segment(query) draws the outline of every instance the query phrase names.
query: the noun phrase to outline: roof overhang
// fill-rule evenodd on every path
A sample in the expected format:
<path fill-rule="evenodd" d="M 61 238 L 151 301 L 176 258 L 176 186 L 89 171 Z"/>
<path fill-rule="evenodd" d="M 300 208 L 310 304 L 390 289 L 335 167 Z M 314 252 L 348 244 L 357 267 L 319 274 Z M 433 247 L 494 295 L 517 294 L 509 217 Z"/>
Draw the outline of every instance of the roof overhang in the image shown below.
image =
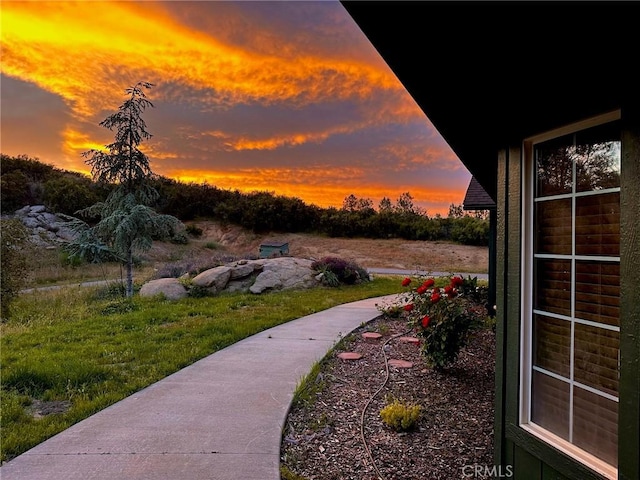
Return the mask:
<path fill-rule="evenodd" d="M 344 7 L 381 55 L 436 128 L 470 172 L 495 201 L 497 190 L 497 156 L 500 149 L 521 145 L 523 139 L 573 122 L 620 108 L 625 100 L 632 101 L 631 84 L 637 64 L 637 19 L 635 2 L 539 2 L 425 1 L 341 1 Z"/>

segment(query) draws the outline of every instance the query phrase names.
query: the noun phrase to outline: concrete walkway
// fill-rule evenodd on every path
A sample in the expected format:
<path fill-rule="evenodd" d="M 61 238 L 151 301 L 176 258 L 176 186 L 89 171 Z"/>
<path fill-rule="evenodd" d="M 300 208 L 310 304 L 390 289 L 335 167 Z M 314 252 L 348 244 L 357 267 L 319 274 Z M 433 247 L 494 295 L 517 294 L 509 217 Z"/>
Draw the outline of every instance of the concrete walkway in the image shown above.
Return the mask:
<path fill-rule="evenodd" d="M 325 356 L 341 337 L 381 314 L 375 305 L 397 297 L 393 295 L 345 304 L 286 323 L 250 337 L 213 354 L 82 421 L 8 462 L 0 468 L 0 479 L 8 480 L 280 480 L 279 463 L 281 434 L 295 388 L 316 362 Z"/>

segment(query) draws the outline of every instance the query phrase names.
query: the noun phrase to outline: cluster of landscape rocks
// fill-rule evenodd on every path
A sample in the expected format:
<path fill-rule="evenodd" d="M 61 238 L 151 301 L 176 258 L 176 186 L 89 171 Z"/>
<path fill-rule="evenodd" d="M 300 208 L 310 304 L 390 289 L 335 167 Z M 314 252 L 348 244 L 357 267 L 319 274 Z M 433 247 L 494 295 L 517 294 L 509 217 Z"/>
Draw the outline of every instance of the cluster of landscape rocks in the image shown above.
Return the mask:
<path fill-rule="evenodd" d="M 37 205 L 33 206 L 25 206 L 14 213 L 12 217 L 20 220 L 25 226 L 29 233 L 29 240 L 37 246 L 45 247 L 67 242 L 74 238 L 74 233 L 67 225 L 66 220 L 55 214 L 48 212 L 44 205 Z"/>
<path fill-rule="evenodd" d="M 186 297 L 193 288 L 208 294 L 214 294 L 222 292 L 250 292 L 256 294 L 275 290 L 309 288 L 320 285 L 323 280 L 323 274 L 316 271 L 312 268 L 313 260 L 283 256 L 283 257 L 265 258 L 253 260 L 241 260 L 206 270 L 191 278 L 187 276 L 179 278 L 163 278 L 149 281 L 141 287 L 140 295 L 150 297 L 161 295 L 168 299 L 174 300 Z"/>
<path fill-rule="evenodd" d="M 287 256 L 280 256 L 250 260 L 240 260 L 206 270 L 191 278 L 187 275 L 180 278 L 162 278 L 149 281 L 141 287 L 140 295 L 150 297 L 161 295 L 165 298 L 172 300 L 183 298 L 195 292 L 199 294 L 214 294 L 224 292 L 248 292 L 259 294 L 269 291 L 288 289 L 313 288 L 323 283 L 323 274 L 311 268 L 314 260 Z M 63 217 L 49 212 L 43 204 L 34 206 L 26 206 L 16 211 L 12 217 L 21 220 L 29 232 L 29 238 L 36 246 L 44 248 L 60 245 L 73 240 L 74 234 Z"/>

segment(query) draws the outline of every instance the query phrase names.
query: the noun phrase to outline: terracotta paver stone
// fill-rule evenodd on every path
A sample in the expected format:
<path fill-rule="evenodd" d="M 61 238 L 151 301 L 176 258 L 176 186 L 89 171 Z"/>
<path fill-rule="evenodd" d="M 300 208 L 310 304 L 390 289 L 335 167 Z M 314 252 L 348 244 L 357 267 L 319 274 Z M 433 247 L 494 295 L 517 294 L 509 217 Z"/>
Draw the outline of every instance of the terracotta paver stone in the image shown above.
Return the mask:
<path fill-rule="evenodd" d="M 397 368 L 411 368 L 413 367 L 413 363 L 411 362 L 399 359 L 390 359 L 388 363 L 390 363 L 388 364 Z"/>
<path fill-rule="evenodd" d="M 366 332 L 362 334 L 362 336 L 366 341 L 375 343 L 376 342 L 383 336 L 379 333 L 373 332 Z"/>
<path fill-rule="evenodd" d="M 358 360 L 362 358 L 362 354 L 355 352 L 342 352 L 338 354 L 338 357 L 344 360 Z"/>
<path fill-rule="evenodd" d="M 420 343 L 420 339 L 416 337 L 404 336 L 402 338 L 401 336 L 398 340 L 405 343 L 409 343 L 417 345 L 421 344 Z"/>

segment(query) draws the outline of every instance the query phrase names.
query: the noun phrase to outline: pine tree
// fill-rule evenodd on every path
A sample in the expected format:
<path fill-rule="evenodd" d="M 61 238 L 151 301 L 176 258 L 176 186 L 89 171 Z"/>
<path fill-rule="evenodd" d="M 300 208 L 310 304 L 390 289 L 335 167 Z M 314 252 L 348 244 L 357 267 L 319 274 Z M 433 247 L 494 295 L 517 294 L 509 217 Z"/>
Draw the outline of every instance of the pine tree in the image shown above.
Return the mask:
<path fill-rule="evenodd" d="M 94 260 L 112 257 L 122 262 L 126 269 L 126 297 L 133 296 L 133 269 L 135 252 L 150 250 L 153 239 L 170 238 L 185 227 L 174 216 L 157 214 L 150 206 L 158 199 L 158 194 L 151 182 L 155 177 L 150 167 L 148 157 L 139 149 L 140 143 L 153 137 L 147 130 L 142 115 L 147 107 L 154 107 L 143 92 L 154 85 L 147 82 L 140 82 L 124 91 L 128 97 L 115 113 L 98 124 L 116 133 L 113 141 L 102 150 L 93 149 L 82 153 L 91 169 L 93 180 L 115 186 L 104 202 L 99 202 L 77 213 L 86 218 L 100 218 L 92 228 L 84 222 L 75 222 L 74 226 L 79 235 L 71 249 L 73 254 Z"/>

